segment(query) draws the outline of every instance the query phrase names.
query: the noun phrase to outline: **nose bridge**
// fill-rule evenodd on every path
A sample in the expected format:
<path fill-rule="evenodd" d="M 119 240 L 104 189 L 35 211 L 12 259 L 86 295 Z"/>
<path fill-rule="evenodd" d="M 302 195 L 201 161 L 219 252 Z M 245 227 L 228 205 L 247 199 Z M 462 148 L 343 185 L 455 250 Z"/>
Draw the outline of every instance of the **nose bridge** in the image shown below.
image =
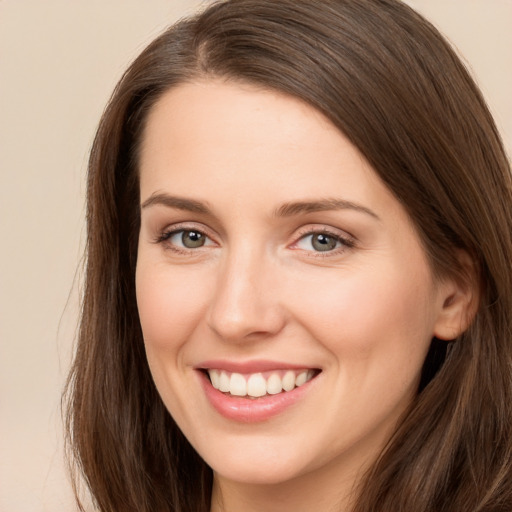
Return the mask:
<path fill-rule="evenodd" d="M 209 326 L 222 338 L 229 341 L 241 341 L 249 337 L 260 336 L 267 336 L 277 333 L 282 327 L 284 319 L 278 306 L 277 293 L 277 285 L 273 276 L 275 272 L 273 264 L 261 251 L 249 244 L 243 244 L 235 250 L 229 252 L 223 262 L 222 267 L 217 277 L 217 284 L 210 308 L 209 315 Z"/>

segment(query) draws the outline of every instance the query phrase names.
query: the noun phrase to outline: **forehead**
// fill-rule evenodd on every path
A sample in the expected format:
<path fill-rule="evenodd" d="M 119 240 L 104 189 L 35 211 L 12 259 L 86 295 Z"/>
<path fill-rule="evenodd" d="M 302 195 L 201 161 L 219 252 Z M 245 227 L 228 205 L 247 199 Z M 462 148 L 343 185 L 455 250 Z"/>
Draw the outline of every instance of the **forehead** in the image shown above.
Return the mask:
<path fill-rule="evenodd" d="M 263 146 L 267 148 L 277 146 L 292 149 L 299 144 L 305 145 L 325 146 L 330 139 L 329 134 L 334 135 L 341 141 L 342 135 L 325 116 L 301 100 L 279 92 L 260 88 L 245 82 L 223 82 L 219 80 L 210 80 L 182 84 L 166 92 L 152 108 L 148 117 L 143 140 L 143 150 L 148 144 L 165 142 L 167 144 L 179 141 L 180 147 L 194 145 L 241 143 L 246 149 L 251 148 L 254 152 Z"/>
<path fill-rule="evenodd" d="M 300 100 L 277 92 L 262 90 L 247 84 L 205 81 L 194 83 L 187 83 L 167 91 L 153 107 L 148 117 L 141 146 L 141 172 L 154 171 L 157 164 L 159 168 L 166 167 L 169 172 L 176 171 L 184 165 L 191 170 L 196 166 L 205 166 L 204 157 L 209 156 L 208 166 L 219 174 L 230 168 L 237 169 L 237 175 L 243 174 L 245 169 L 259 167 L 260 174 L 270 165 L 280 165 L 283 176 L 290 165 L 295 166 L 299 178 L 299 168 L 309 166 L 318 176 L 331 167 L 342 169 L 356 167 L 371 175 L 373 171 L 358 151 L 329 120 L 320 113 Z M 304 164 L 298 167 L 299 156 Z"/>
<path fill-rule="evenodd" d="M 246 211 L 274 211 L 287 202 L 336 198 L 359 204 L 390 217 L 406 217 L 404 210 L 354 145 L 321 113 L 301 100 L 275 91 L 263 90 L 249 84 L 215 81 L 204 81 L 183 84 L 166 92 L 153 107 L 148 116 L 141 147 L 140 160 L 141 199 L 144 203 L 153 194 L 166 193 L 217 205 L 227 216 Z"/>

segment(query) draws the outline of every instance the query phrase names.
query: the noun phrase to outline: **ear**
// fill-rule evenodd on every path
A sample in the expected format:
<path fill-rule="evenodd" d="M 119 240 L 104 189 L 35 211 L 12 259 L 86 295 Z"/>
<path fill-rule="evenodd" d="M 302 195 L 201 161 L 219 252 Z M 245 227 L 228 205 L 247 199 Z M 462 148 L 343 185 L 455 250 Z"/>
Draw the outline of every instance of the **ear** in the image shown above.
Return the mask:
<path fill-rule="evenodd" d="M 474 262 L 466 251 L 461 250 L 457 252 L 457 258 L 462 271 L 456 275 L 442 280 L 439 285 L 441 308 L 434 327 L 434 336 L 439 339 L 446 340 L 453 340 L 465 332 L 473 320 L 478 309 L 480 292 L 479 275 Z"/>

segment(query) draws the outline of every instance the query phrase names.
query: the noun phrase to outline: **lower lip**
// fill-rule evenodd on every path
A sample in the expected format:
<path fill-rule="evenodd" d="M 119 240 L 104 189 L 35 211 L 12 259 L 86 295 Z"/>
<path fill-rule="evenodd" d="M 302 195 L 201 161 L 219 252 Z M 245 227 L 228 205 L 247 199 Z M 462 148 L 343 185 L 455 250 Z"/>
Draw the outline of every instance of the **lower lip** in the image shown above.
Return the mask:
<path fill-rule="evenodd" d="M 309 389 L 313 379 L 302 385 L 290 391 L 281 393 L 274 395 L 268 395 L 254 399 L 250 399 L 246 397 L 236 397 L 222 392 L 214 388 L 206 374 L 199 370 L 200 379 L 207 398 L 216 411 L 227 419 L 243 423 L 251 423 L 262 422 L 280 414 L 303 398 Z"/>

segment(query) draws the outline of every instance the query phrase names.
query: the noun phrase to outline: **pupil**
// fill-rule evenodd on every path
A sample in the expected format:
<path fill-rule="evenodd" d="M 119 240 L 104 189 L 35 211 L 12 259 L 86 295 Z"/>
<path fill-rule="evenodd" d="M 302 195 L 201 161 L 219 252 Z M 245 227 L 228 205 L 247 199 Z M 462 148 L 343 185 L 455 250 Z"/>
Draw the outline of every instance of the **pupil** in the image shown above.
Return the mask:
<path fill-rule="evenodd" d="M 204 238 L 202 234 L 198 232 L 190 231 L 185 231 L 182 236 L 182 241 L 184 246 L 188 248 L 192 248 L 201 247 L 204 243 Z"/>

